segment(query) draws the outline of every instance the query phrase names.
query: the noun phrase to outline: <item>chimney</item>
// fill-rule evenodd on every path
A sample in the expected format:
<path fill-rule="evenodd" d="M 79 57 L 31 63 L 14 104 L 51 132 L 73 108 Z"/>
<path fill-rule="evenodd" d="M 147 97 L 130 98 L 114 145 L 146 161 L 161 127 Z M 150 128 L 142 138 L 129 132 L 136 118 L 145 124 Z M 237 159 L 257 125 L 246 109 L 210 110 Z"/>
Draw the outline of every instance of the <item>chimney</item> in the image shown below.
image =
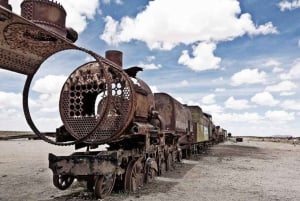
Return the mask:
<path fill-rule="evenodd" d="M 119 66 L 121 69 L 122 67 L 122 59 L 123 53 L 121 51 L 115 50 L 109 50 L 105 52 L 105 58 L 113 62 Z"/>

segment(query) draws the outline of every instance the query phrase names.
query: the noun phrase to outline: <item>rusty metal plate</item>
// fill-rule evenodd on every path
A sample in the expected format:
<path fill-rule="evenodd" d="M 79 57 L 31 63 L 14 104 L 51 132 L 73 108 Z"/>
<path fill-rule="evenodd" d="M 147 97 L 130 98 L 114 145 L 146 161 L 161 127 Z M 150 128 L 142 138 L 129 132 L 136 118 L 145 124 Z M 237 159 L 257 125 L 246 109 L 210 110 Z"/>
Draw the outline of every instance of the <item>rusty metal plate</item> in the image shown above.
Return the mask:
<path fill-rule="evenodd" d="M 42 62 L 55 53 L 63 50 L 72 49 L 80 49 L 74 45 L 64 38 L 54 33 L 50 32 L 35 24 L 7 10 L 0 6 L 0 68 L 1 68 L 19 73 L 30 75 L 35 73 L 40 66 Z"/>
<path fill-rule="evenodd" d="M 136 101 L 134 88 L 130 79 L 126 73 L 105 60 L 102 60 L 102 63 L 92 62 L 84 65 L 76 69 L 69 77 L 65 83 L 60 98 L 60 110 L 61 118 L 66 128 L 77 140 L 87 135 L 97 126 L 97 130 L 84 141 L 88 143 L 102 143 L 114 139 L 120 135 L 133 119 Z"/>

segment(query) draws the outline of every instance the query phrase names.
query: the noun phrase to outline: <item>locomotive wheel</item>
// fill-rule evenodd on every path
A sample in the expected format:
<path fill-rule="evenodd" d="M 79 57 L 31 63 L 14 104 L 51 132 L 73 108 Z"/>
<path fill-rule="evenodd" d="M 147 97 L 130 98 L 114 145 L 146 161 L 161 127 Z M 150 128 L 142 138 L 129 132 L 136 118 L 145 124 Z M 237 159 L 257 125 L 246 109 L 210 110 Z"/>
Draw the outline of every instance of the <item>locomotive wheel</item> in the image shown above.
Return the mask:
<path fill-rule="evenodd" d="M 108 175 L 101 175 L 96 178 L 95 187 L 94 191 L 96 196 L 102 199 L 111 194 L 112 191 L 114 186 L 116 176 L 114 175 L 116 174 L 110 174 Z"/>
<path fill-rule="evenodd" d="M 167 159 L 167 171 L 171 171 L 174 170 L 174 162 L 173 158 L 172 153 L 169 153 Z"/>
<path fill-rule="evenodd" d="M 126 170 L 125 177 L 124 186 L 124 190 L 128 192 L 133 192 L 133 193 L 137 192 L 138 188 L 142 186 L 143 186 L 144 177 L 143 168 L 143 164 L 140 159 L 137 160 L 132 160 L 129 164 Z"/>
<path fill-rule="evenodd" d="M 53 182 L 54 186 L 61 190 L 65 190 L 69 187 L 70 187 L 74 180 L 74 177 L 66 175 L 53 175 Z"/>

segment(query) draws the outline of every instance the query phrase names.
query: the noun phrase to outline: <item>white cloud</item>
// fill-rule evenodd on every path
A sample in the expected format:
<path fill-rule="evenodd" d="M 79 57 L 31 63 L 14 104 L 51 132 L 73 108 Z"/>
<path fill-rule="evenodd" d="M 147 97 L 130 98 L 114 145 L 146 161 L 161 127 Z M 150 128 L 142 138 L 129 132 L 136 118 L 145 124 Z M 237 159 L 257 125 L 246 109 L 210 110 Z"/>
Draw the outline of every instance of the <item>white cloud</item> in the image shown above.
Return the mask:
<path fill-rule="evenodd" d="M 295 119 L 295 113 L 289 113 L 285 111 L 279 110 L 275 111 L 268 111 L 265 113 L 265 117 L 271 121 L 291 121 Z"/>
<path fill-rule="evenodd" d="M 128 42 L 132 40 L 137 40 L 144 41 L 150 49 L 160 49 L 169 50 L 181 43 L 188 45 L 201 41 L 227 41 L 247 34 L 252 35 L 277 33 L 277 29 L 273 26 L 271 22 L 262 25 L 256 26 L 253 22 L 250 14 L 241 12 L 240 3 L 236 0 L 212 0 L 208 1 L 204 0 L 190 0 L 188 4 L 183 0 L 175 0 L 171 1 L 165 0 L 157 0 L 155 1 L 150 1 L 145 10 L 141 11 L 135 18 L 128 17 L 124 17 L 119 21 L 114 20 L 110 16 L 106 17 L 106 25 L 101 38 L 110 44 L 117 44 L 121 42 Z"/>
<path fill-rule="evenodd" d="M 225 92 L 227 90 L 224 88 L 217 88 L 216 87 L 215 92 Z"/>
<path fill-rule="evenodd" d="M 22 94 L 18 93 L 11 93 L 0 91 L 0 109 L 5 109 L 18 108 L 22 108 Z"/>
<path fill-rule="evenodd" d="M 264 65 L 264 66 L 269 67 L 278 67 L 282 64 L 280 62 L 274 59 L 270 59 L 267 61 L 266 62 Z"/>
<path fill-rule="evenodd" d="M 84 31 L 87 25 L 87 20 L 89 19 L 93 19 L 97 12 L 99 5 L 99 1 L 97 0 L 87 0 L 89 1 L 83 0 L 75 0 L 77 1 L 71 0 L 62 0 L 58 2 L 61 3 L 65 9 L 67 13 L 66 24 L 66 26 L 74 28 L 74 29 L 80 33 L 80 32 Z M 14 12 L 19 14 L 21 13 L 20 8 L 20 4 L 23 0 L 10 0 Z"/>
<path fill-rule="evenodd" d="M 202 108 L 203 112 L 205 112 L 211 114 L 221 113 L 223 112 L 223 108 L 220 106 L 216 104 L 206 104 L 208 105 L 204 104 L 201 104 L 200 107 Z"/>
<path fill-rule="evenodd" d="M 298 100 L 299 101 L 293 100 L 287 100 L 283 102 L 282 103 L 280 106 L 285 109 L 290 110 L 300 110 L 300 101 Z"/>
<path fill-rule="evenodd" d="M 150 62 L 154 61 L 156 58 L 155 56 L 147 56 L 147 61 Z"/>
<path fill-rule="evenodd" d="M 204 104 L 208 104 L 206 105 L 210 104 L 214 104 L 216 102 L 215 99 L 215 94 L 211 94 L 204 96 L 201 100 L 201 102 Z"/>
<path fill-rule="evenodd" d="M 280 67 L 281 65 L 281 63 L 275 59 L 269 59 L 269 61 L 268 59 L 264 65 L 263 63 L 263 66 L 270 67 L 274 68 L 273 69 L 272 72 L 277 73 L 284 71 L 284 69 Z"/>
<path fill-rule="evenodd" d="M 123 4 L 123 0 L 103 0 L 101 1 L 105 4 L 110 4 L 111 2 L 115 2 L 115 3 L 120 5 Z"/>
<path fill-rule="evenodd" d="M 231 84 L 234 86 L 238 86 L 244 84 L 248 84 L 265 83 L 266 81 L 267 76 L 266 73 L 263 71 L 259 72 L 259 70 L 257 69 L 243 69 L 243 70 L 234 74 L 231 78 Z"/>
<path fill-rule="evenodd" d="M 248 104 L 248 100 L 243 99 L 237 100 L 233 97 L 232 96 L 226 100 L 225 103 L 225 107 L 227 108 L 239 110 L 250 108 L 250 106 Z"/>
<path fill-rule="evenodd" d="M 267 92 L 261 92 L 263 93 L 258 93 L 254 95 L 251 99 L 251 101 L 259 105 L 270 106 L 275 106 L 280 102 L 276 100 L 275 100 L 271 93 Z"/>
<path fill-rule="evenodd" d="M 180 82 L 180 86 L 187 87 L 185 86 L 189 86 L 189 82 L 186 80 L 184 80 Z"/>
<path fill-rule="evenodd" d="M 268 85 L 265 89 L 265 91 L 273 92 L 277 92 L 290 91 L 297 89 L 297 85 L 294 82 L 290 81 L 283 81 L 275 85 L 269 86 Z"/>
<path fill-rule="evenodd" d="M 290 1 L 285 0 L 283 1 L 282 1 L 278 3 L 278 7 L 279 7 L 281 11 L 289 10 L 293 10 L 299 8 L 300 8 L 300 0 L 296 0 Z"/>
<path fill-rule="evenodd" d="M 296 92 L 282 92 L 281 91 L 280 96 L 291 96 L 296 94 Z"/>
<path fill-rule="evenodd" d="M 153 70 L 160 69 L 162 67 L 161 64 L 147 63 L 149 64 L 143 63 L 142 62 L 137 65 L 140 67 L 141 67 L 146 70 Z"/>
<path fill-rule="evenodd" d="M 272 71 L 274 73 L 279 73 L 284 71 L 284 69 L 279 67 L 274 67 Z"/>
<path fill-rule="evenodd" d="M 190 68 L 195 71 L 202 71 L 212 69 L 216 69 L 220 67 L 221 58 L 217 57 L 214 56 L 213 52 L 214 52 L 216 48 L 216 44 L 208 42 L 203 42 L 196 45 L 198 46 L 193 46 L 193 54 L 192 52 L 193 57 L 190 57 L 190 56 L 187 50 L 182 51 L 182 53 L 179 59 L 178 58 L 178 63 L 186 66 Z"/>
<path fill-rule="evenodd" d="M 154 93 L 158 93 L 159 92 L 158 87 L 153 85 L 152 87 L 151 85 L 149 86 L 153 94 Z"/>
<path fill-rule="evenodd" d="M 251 113 L 247 112 L 245 113 L 240 114 L 236 113 L 218 113 L 213 115 L 213 119 L 214 119 L 219 122 L 241 122 L 254 123 L 258 123 L 261 119 L 262 121 L 264 117 L 263 117 L 257 113 Z"/>
<path fill-rule="evenodd" d="M 61 89 L 67 78 L 66 76 L 60 75 L 48 75 L 44 77 L 39 79 L 36 81 L 35 82 L 32 89 L 37 92 L 42 93 L 49 93 L 51 94 L 60 93 Z"/>
<path fill-rule="evenodd" d="M 280 75 L 280 78 L 284 80 L 289 79 L 299 79 L 300 77 L 300 60 L 298 60 L 300 59 L 296 60 L 291 68 L 288 73 L 284 73 Z"/>
<path fill-rule="evenodd" d="M 298 41 L 298 47 L 300 47 L 300 38 Z"/>

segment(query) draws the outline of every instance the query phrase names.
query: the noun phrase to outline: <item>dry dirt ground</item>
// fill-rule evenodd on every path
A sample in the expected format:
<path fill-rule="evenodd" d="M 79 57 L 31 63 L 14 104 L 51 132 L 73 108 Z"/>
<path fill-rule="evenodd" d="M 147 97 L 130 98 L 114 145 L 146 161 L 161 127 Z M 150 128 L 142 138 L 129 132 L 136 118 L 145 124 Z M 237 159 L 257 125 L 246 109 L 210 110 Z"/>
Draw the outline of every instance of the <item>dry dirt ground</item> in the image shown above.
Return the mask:
<path fill-rule="evenodd" d="M 244 139 L 242 143 L 227 142 L 211 147 L 207 152 L 195 157 L 190 160 L 184 160 L 184 163 L 176 165 L 176 169 L 168 173 L 162 177 L 158 177 L 153 181 L 142 188 L 139 193 L 135 194 L 118 193 L 114 192 L 110 197 L 103 199 L 106 201 L 131 201 L 135 200 L 146 201 L 167 200 L 172 201 L 177 200 L 196 201 L 201 200 L 218 201 L 239 201 L 250 200 L 261 201 L 278 200 L 280 201 L 291 200 L 295 201 L 300 200 L 300 145 L 294 145 L 282 143 L 250 141 Z M 58 147 L 49 145 L 42 141 L 14 140 L 16 141 L 0 141 L 0 200 L 5 201 L 9 200 L 16 201 L 33 201 L 37 200 L 50 201 L 65 201 L 98 200 L 85 190 L 84 185 L 78 182 L 73 183 L 72 187 L 65 191 L 61 191 L 52 186 L 52 174 L 48 167 L 47 157 L 49 152 L 62 155 L 69 154 L 73 151 L 71 147 Z"/>

